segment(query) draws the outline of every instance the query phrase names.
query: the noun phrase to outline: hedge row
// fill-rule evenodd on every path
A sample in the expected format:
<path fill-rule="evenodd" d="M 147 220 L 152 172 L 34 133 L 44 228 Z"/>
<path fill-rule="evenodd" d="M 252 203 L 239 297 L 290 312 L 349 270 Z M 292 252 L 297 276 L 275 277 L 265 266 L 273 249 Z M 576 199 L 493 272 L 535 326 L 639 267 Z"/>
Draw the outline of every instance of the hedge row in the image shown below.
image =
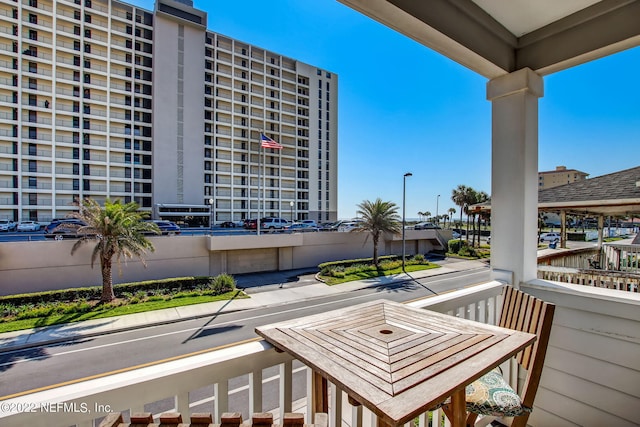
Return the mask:
<path fill-rule="evenodd" d="M 345 260 L 335 261 L 322 263 L 318 265 L 318 269 L 322 270 L 325 268 L 338 267 L 336 266 L 348 267 L 357 264 L 364 264 L 373 262 L 373 258 L 360 258 L 362 259 Z M 386 261 L 391 261 L 396 260 L 402 258 L 397 255 L 386 255 L 378 257 L 379 262 Z"/>
<path fill-rule="evenodd" d="M 192 290 L 207 285 L 215 278 L 207 276 L 194 276 L 190 277 L 171 278 L 167 279 L 128 283 L 114 285 L 114 293 L 117 298 L 121 298 L 126 294 L 134 294 L 139 291 L 148 292 L 168 291 L 172 292 Z M 0 303 L 16 305 L 40 303 L 57 301 L 58 302 L 70 302 L 84 299 L 89 300 L 101 298 L 102 286 L 94 286 L 92 287 L 86 287 L 21 294 L 0 297 Z"/>

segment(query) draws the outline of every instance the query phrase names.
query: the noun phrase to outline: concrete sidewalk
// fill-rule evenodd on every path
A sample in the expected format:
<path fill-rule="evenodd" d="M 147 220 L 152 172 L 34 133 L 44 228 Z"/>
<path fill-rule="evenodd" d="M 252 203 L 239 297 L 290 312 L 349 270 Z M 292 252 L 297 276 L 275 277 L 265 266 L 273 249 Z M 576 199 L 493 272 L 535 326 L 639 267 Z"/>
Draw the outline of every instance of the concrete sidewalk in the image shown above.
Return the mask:
<path fill-rule="evenodd" d="M 100 335 L 150 326 L 165 324 L 230 312 L 284 304 L 295 301 L 302 301 L 333 294 L 348 292 L 368 287 L 383 286 L 403 281 L 441 275 L 458 271 L 485 268 L 487 264 L 481 261 L 456 261 L 444 262 L 440 268 L 390 276 L 350 282 L 334 286 L 328 286 L 316 280 L 309 270 L 301 270 L 239 276 L 238 281 L 238 288 L 244 290 L 250 298 L 237 299 L 192 305 L 108 318 L 98 319 L 5 333 L 0 334 L 0 353 L 85 337 Z"/>

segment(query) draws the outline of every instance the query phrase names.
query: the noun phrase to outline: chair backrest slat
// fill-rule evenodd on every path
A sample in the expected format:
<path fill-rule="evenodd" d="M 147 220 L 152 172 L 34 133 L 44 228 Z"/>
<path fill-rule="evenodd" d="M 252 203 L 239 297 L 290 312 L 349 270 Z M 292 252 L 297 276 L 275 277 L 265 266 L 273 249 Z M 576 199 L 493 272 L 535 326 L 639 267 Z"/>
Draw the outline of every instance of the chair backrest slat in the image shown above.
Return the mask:
<path fill-rule="evenodd" d="M 546 344 L 550 330 L 550 321 L 546 326 L 545 319 L 550 315 L 552 319 L 555 306 L 516 289 L 510 286 L 505 286 L 503 294 L 503 303 L 499 325 L 511 329 L 536 334 L 537 338 L 533 345 L 527 347 L 516 355 L 516 359 L 521 366 L 528 371 L 530 371 L 534 362 L 539 358 L 539 349 L 541 345 L 541 340 L 545 341 L 544 348 L 546 354 Z M 541 359 L 544 360 L 544 353 Z M 546 333 L 546 337 L 542 336 Z"/>

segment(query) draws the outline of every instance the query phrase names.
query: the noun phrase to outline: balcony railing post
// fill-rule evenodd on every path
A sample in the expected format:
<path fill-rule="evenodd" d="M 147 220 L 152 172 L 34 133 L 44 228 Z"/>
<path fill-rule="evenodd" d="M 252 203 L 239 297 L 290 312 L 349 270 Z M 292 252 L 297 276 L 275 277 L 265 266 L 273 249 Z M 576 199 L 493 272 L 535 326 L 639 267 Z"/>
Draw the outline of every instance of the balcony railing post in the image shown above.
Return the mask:
<path fill-rule="evenodd" d="M 280 374 L 280 419 L 282 420 L 285 412 L 292 412 L 292 373 L 293 369 L 291 359 L 281 364 L 279 368 Z"/>
<path fill-rule="evenodd" d="M 187 419 L 191 413 L 189 405 L 189 391 L 184 391 L 174 396 L 174 401 L 176 412 L 183 414 Z"/>
<path fill-rule="evenodd" d="M 249 399 L 249 409 L 251 413 L 262 412 L 263 408 L 262 397 L 262 384 L 263 376 L 262 369 L 257 369 L 249 374 L 249 384 L 250 388 Z"/>
<path fill-rule="evenodd" d="M 225 379 L 219 382 L 214 385 L 214 393 L 215 397 L 214 408 L 214 419 L 219 420 L 222 414 L 228 411 L 228 380 Z"/>

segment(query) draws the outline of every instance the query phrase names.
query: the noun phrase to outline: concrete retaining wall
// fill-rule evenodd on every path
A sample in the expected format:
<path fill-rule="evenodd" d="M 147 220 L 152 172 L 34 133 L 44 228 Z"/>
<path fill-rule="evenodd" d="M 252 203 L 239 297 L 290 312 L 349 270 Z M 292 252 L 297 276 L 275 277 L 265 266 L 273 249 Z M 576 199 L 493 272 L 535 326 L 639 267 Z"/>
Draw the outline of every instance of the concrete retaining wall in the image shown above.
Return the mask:
<path fill-rule="evenodd" d="M 372 256 L 373 248 L 371 236 L 367 233 L 319 233 L 273 234 L 266 233 L 261 235 L 223 236 L 174 236 L 150 237 L 156 250 L 145 257 L 147 268 L 139 260 L 129 260 L 121 265 L 121 275 L 115 263 L 113 270 L 113 283 L 122 283 L 144 280 L 197 275 L 214 275 L 225 272 L 232 274 L 314 267 L 323 262 Z M 92 270 L 91 261 L 92 243 L 86 244 L 71 257 L 70 253 L 75 240 L 52 241 L 0 243 L 0 295 L 4 295 L 76 287 L 101 285 L 101 278 L 99 258 Z M 433 229 L 412 233 L 406 240 L 406 254 L 426 253 L 434 249 Z M 382 236 L 379 245 L 379 255 L 401 254 L 401 245 L 395 236 Z"/>

